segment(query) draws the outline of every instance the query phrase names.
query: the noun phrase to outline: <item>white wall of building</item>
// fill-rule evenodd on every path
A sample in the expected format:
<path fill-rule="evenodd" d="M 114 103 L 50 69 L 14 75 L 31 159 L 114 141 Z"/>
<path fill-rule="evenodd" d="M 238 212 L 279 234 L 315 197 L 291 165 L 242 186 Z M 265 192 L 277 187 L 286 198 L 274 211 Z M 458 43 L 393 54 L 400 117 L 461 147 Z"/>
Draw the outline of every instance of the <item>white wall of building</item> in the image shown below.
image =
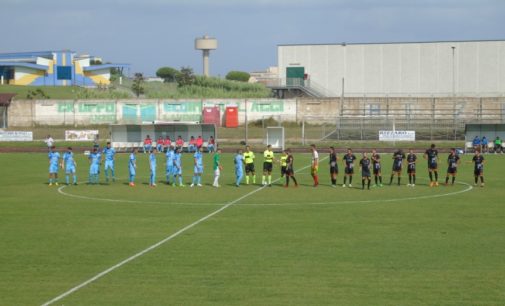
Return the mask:
<path fill-rule="evenodd" d="M 278 45 L 278 64 L 280 77 L 286 77 L 286 67 L 303 66 L 311 81 L 327 89 L 338 96 L 342 91 L 342 79 L 345 79 L 345 96 L 360 95 L 451 95 L 453 91 L 453 84 L 456 95 L 505 95 L 505 41 L 477 41 L 469 42 L 394 43 L 386 44 L 312 45 Z"/>

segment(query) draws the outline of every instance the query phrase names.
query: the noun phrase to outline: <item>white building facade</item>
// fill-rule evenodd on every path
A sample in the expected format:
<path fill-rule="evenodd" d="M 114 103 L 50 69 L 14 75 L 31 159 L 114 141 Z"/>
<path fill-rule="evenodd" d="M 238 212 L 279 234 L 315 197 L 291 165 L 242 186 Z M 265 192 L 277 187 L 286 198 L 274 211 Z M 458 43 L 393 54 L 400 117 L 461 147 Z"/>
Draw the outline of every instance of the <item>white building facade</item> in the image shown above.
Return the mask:
<path fill-rule="evenodd" d="M 278 57 L 279 77 L 286 78 L 294 75 L 298 77 L 302 71 L 305 79 L 330 92 L 332 96 L 340 96 L 343 92 L 345 96 L 495 96 L 505 96 L 505 40 L 499 41 L 463 41 L 441 42 L 396 43 L 351 44 L 284 45 L 278 45 Z M 295 69 L 298 73 L 292 74 Z"/>

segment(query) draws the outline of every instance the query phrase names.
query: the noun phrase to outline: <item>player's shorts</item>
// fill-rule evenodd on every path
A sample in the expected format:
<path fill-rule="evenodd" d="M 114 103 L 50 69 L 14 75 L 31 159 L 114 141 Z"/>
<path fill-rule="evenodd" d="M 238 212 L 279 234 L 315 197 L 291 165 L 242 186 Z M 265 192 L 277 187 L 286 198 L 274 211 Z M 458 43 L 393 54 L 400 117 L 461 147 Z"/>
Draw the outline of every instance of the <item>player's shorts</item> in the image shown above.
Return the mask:
<path fill-rule="evenodd" d="M 379 175 L 381 171 L 381 169 L 380 164 L 377 164 L 373 166 L 373 174 L 375 175 Z"/>
<path fill-rule="evenodd" d="M 395 172 L 400 172 L 402 171 L 402 167 L 401 166 L 393 165 L 392 171 Z"/>
<path fill-rule="evenodd" d="M 314 167 L 311 167 L 311 174 L 313 175 L 317 175 L 318 171 L 318 166 Z"/>
<path fill-rule="evenodd" d="M 65 170 L 66 174 L 72 174 L 76 173 L 76 169 L 75 166 L 69 166 L 65 167 Z"/>
<path fill-rule="evenodd" d="M 194 166 L 194 173 L 201 173 L 199 174 L 203 173 L 203 166 L 201 165 L 198 165 Z"/>
<path fill-rule="evenodd" d="M 330 166 L 330 174 L 338 174 L 338 166 Z"/>
<path fill-rule="evenodd" d="M 281 166 L 281 176 L 285 175 L 287 170 L 287 167 L 285 166 Z"/>
<path fill-rule="evenodd" d="M 362 177 L 371 177 L 371 175 L 370 171 L 365 171 L 367 170 L 363 171 L 362 169 Z"/>
<path fill-rule="evenodd" d="M 455 167 L 448 167 L 447 172 L 449 174 L 453 174 L 453 175 L 457 174 L 457 168 Z"/>
<path fill-rule="evenodd" d="M 219 176 L 220 174 L 220 169 L 218 168 L 214 170 L 214 174 L 215 176 Z"/>
<path fill-rule="evenodd" d="M 173 175 L 182 175 L 182 167 L 174 167 L 173 173 L 175 174 Z"/>
<path fill-rule="evenodd" d="M 243 176 L 243 172 L 242 168 L 235 168 L 235 175 L 238 177 Z"/>
<path fill-rule="evenodd" d="M 481 168 L 475 168 L 474 171 L 474 175 L 477 176 L 482 176 L 483 174 L 483 169 Z"/>
<path fill-rule="evenodd" d="M 255 168 L 254 163 L 249 163 L 248 165 L 246 162 L 245 166 L 245 170 L 246 174 L 253 173 L 255 173 Z"/>
<path fill-rule="evenodd" d="M 174 166 L 170 165 L 171 166 L 167 166 L 166 169 L 166 173 L 169 174 L 173 174 L 174 170 Z"/>
<path fill-rule="evenodd" d="M 91 165 L 90 168 L 90 172 L 88 172 L 92 175 L 96 175 L 99 174 L 99 165 Z"/>
<path fill-rule="evenodd" d="M 408 166 L 407 169 L 407 173 L 412 175 L 416 173 L 416 167 L 414 166 Z"/>
<path fill-rule="evenodd" d="M 273 167 L 273 163 L 268 162 L 264 162 L 263 165 L 263 171 L 270 172 L 271 172 Z"/>
<path fill-rule="evenodd" d="M 104 166 L 106 170 L 109 169 L 114 169 L 114 161 L 112 160 L 106 160 L 104 164 L 106 165 Z"/>
<path fill-rule="evenodd" d="M 58 165 L 50 165 L 49 168 L 49 173 L 57 173 L 58 171 Z"/>
<path fill-rule="evenodd" d="M 294 175 L 294 171 L 292 167 L 287 167 L 285 172 L 286 176 L 292 176 Z"/>
<path fill-rule="evenodd" d="M 354 174 L 354 168 L 352 167 L 347 167 L 346 165 L 345 170 L 345 174 L 350 175 Z"/>
<path fill-rule="evenodd" d="M 438 168 L 438 167 L 437 163 L 428 163 L 428 169 L 431 170 L 437 170 Z"/>

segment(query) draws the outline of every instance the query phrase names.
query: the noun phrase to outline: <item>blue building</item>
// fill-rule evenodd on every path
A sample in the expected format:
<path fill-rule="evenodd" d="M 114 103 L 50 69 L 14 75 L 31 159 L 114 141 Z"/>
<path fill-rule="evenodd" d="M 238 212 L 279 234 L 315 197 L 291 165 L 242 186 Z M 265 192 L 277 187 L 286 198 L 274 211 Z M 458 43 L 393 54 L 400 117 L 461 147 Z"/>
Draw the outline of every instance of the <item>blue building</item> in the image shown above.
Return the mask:
<path fill-rule="evenodd" d="M 47 51 L 31 52 L 9 53 L 0 53 L 0 74 L 1 84 L 44 86 L 84 86 L 88 87 L 105 86 L 110 84 L 111 69 L 115 68 L 121 70 L 130 66 L 127 64 L 103 64 L 101 58 L 88 55 L 77 55 L 76 52 L 68 50 L 62 50 L 60 51 Z"/>

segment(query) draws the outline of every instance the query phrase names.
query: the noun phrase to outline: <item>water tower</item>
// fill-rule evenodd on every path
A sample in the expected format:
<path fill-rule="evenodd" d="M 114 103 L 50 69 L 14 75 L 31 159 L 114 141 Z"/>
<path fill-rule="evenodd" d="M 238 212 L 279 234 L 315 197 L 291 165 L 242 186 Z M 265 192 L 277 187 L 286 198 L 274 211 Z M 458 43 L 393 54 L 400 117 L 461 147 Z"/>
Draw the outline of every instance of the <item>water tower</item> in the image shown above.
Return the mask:
<path fill-rule="evenodd" d="M 204 37 L 198 38 L 195 39 L 195 49 L 198 50 L 202 50 L 203 52 L 203 73 L 205 76 L 209 76 L 209 60 L 210 50 L 214 50 L 217 49 L 217 39 L 209 37 L 210 36 L 205 35 Z"/>

